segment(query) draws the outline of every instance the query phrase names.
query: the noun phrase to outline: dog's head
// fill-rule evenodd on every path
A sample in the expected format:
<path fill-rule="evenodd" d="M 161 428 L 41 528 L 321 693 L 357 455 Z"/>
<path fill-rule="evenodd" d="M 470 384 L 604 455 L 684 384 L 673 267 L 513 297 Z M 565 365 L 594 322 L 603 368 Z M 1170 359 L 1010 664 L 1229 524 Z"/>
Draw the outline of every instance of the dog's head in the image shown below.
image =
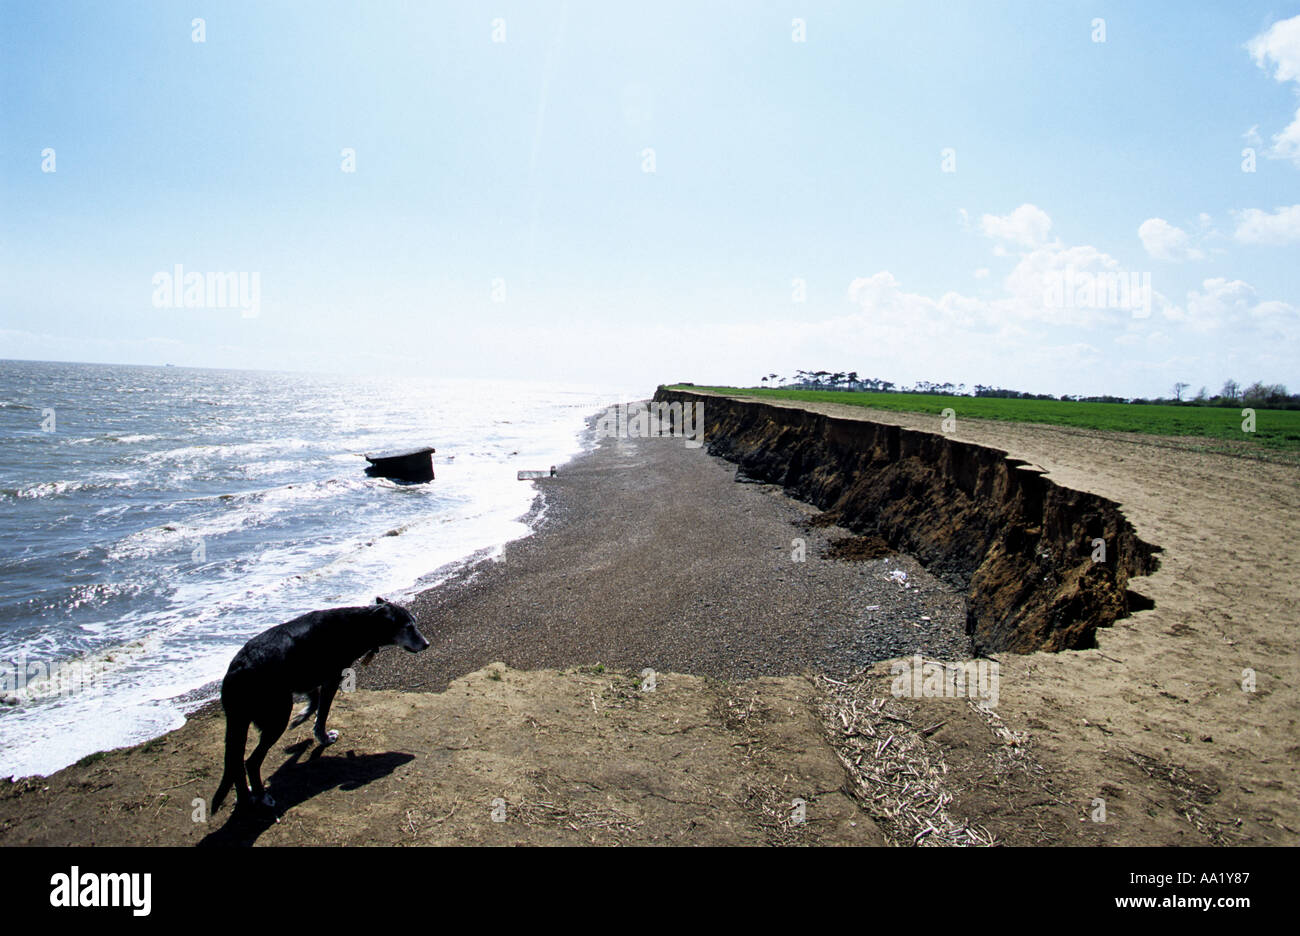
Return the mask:
<path fill-rule="evenodd" d="M 376 597 L 376 603 L 384 613 L 386 623 L 391 623 L 392 631 L 386 643 L 399 646 L 413 653 L 417 653 L 428 648 L 429 643 L 418 630 L 414 616 L 406 609 L 396 604 L 387 601 L 381 597 Z"/>

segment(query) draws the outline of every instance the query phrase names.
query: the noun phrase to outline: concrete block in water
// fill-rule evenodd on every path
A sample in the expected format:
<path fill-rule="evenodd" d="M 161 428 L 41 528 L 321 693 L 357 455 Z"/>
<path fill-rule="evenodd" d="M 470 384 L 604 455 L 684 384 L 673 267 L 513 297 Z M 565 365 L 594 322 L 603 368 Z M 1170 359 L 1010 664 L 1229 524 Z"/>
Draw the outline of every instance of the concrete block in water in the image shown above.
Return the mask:
<path fill-rule="evenodd" d="M 435 450 L 430 446 L 404 451 L 383 453 L 365 456 L 370 464 L 365 473 L 372 477 L 384 477 L 404 482 L 419 483 L 435 480 L 431 457 Z"/>

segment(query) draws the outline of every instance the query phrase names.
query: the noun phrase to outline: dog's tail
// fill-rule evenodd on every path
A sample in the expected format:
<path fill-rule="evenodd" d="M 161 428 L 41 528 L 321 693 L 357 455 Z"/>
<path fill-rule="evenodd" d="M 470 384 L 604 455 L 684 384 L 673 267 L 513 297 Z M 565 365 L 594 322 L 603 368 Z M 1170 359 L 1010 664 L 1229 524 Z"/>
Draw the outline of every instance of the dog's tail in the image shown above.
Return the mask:
<path fill-rule="evenodd" d="M 233 785 L 241 791 L 247 791 L 247 781 L 243 756 L 246 745 L 250 720 L 228 712 L 225 745 L 225 759 L 223 776 L 213 798 L 210 813 L 215 814 Z"/>

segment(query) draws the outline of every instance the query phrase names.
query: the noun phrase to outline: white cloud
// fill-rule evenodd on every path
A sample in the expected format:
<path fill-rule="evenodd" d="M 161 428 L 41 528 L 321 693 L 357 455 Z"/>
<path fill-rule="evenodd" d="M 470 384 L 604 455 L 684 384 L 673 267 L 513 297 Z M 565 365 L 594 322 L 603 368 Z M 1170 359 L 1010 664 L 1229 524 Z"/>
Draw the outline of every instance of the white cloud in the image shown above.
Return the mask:
<path fill-rule="evenodd" d="M 1270 213 L 1257 209 L 1249 209 L 1235 213 L 1237 224 L 1234 237 L 1239 243 L 1248 244 L 1282 245 L 1300 240 L 1300 204 L 1281 207 Z"/>
<path fill-rule="evenodd" d="M 974 277 L 977 279 L 987 279 L 990 275 L 990 269 L 986 267 L 982 267 L 974 270 Z"/>
<path fill-rule="evenodd" d="M 1267 30 L 1248 41 L 1246 47 L 1257 65 L 1267 71 L 1270 63 L 1276 66 L 1274 77 L 1278 82 L 1300 81 L 1300 15 L 1276 22 Z"/>
<path fill-rule="evenodd" d="M 1300 167 L 1300 110 L 1298 110 L 1295 120 L 1279 133 L 1273 136 L 1273 145 L 1267 154 L 1276 158 L 1292 160 L 1296 165 Z"/>
<path fill-rule="evenodd" d="M 1274 78 L 1279 82 L 1300 82 L 1300 15 L 1276 22 L 1267 30 L 1248 41 L 1245 46 L 1256 64 L 1267 72 L 1271 64 L 1274 69 Z M 1295 118 L 1285 129 L 1273 136 L 1273 144 L 1267 155 L 1276 158 L 1290 159 L 1300 167 L 1300 109 Z"/>
<path fill-rule="evenodd" d="M 986 236 L 999 240 L 1011 242 L 1026 247 L 1037 247 L 1046 243 L 1051 226 L 1051 219 L 1043 210 L 1031 204 L 1023 204 L 1006 216 L 984 214 L 981 220 L 981 230 Z"/>
<path fill-rule="evenodd" d="M 1150 218 L 1143 222 L 1138 229 L 1138 235 L 1148 254 L 1155 259 L 1177 261 L 1204 258 L 1204 252 L 1191 246 L 1188 234 L 1182 229 L 1160 218 Z M 1202 225 L 1206 223 L 1206 216 L 1202 215 Z"/>
<path fill-rule="evenodd" d="M 992 251 L 1018 258 L 995 295 L 982 297 L 952 292 L 937 297 L 910 291 L 887 269 L 852 281 L 847 292 L 855 311 L 828 321 L 801 323 L 777 342 L 788 349 L 826 348 L 821 358 L 830 362 L 838 354 L 861 372 L 905 381 L 920 377 L 997 383 L 1022 388 L 1075 386 L 1109 392 L 1127 392 L 1121 379 L 1099 382 L 1096 369 L 1104 360 L 1114 373 L 1164 383 L 1200 369 L 1215 378 L 1224 361 L 1240 359 L 1264 364 L 1268 354 L 1278 355 L 1283 369 L 1300 338 L 1300 308 L 1284 301 L 1262 301 L 1252 284 L 1233 278 L 1208 278 L 1175 302 L 1150 287 L 1150 273 L 1137 273 L 1149 295 L 1150 318 L 1135 314 L 1134 307 L 1103 301 L 1099 286 L 1096 302 L 1049 302 L 1046 283 L 1064 278 L 1066 283 L 1135 276 L 1134 271 L 1103 250 L 1089 245 L 1070 246 L 1051 236 L 1052 220 L 1040 208 L 1023 206 L 1011 215 L 983 215 L 982 232 L 997 240 Z M 1202 216 L 1191 235 L 1160 219 L 1146 228 L 1148 246 L 1189 256 L 1213 219 Z"/>
<path fill-rule="evenodd" d="M 1222 278 L 1204 279 L 1202 286 L 1203 292 L 1192 291 L 1188 293 L 1185 309 L 1172 307 L 1165 312 L 1167 318 L 1187 324 L 1199 330 L 1208 330 L 1221 326 L 1228 326 L 1238 322 L 1248 313 L 1255 296 L 1255 289 L 1245 281 Z"/>
<path fill-rule="evenodd" d="M 1300 335 L 1300 307 L 1278 300 L 1258 301 L 1257 291 L 1252 285 L 1241 280 L 1229 280 L 1225 278 L 1204 279 L 1201 291 L 1189 291 L 1185 307 L 1169 307 L 1164 310 L 1165 317 L 1200 333 L 1213 331 L 1234 332 L 1241 336 L 1254 335 L 1256 340 L 1273 340 L 1293 343 Z"/>

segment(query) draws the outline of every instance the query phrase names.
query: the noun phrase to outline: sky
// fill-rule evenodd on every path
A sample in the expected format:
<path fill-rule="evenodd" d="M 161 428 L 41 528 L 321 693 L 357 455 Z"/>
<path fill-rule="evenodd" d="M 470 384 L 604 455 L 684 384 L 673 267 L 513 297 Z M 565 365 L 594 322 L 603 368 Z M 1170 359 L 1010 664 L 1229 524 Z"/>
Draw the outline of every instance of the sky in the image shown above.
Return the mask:
<path fill-rule="evenodd" d="M 700 2 L 647 4 L 537 0 L 516 3 L 44 2 L 0 0 L 0 358 L 552 380 L 595 385 L 745 384 L 803 369 L 1059 393 L 1167 396 L 1175 380 L 1216 392 L 1225 380 L 1300 383 L 1300 2 Z"/>

